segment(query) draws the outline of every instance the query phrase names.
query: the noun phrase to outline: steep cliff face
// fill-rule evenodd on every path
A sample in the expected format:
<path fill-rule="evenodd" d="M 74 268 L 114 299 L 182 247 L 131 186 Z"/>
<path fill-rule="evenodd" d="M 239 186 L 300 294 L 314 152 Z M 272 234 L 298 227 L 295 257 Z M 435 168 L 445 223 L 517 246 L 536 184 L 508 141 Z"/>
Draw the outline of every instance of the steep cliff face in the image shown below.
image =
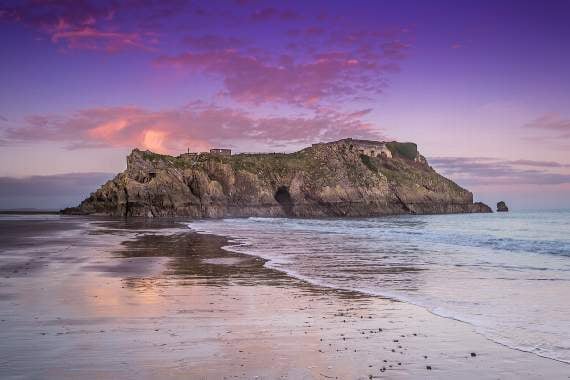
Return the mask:
<path fill-rule="evenodd" d="M 227 156 L 209 154 L 169 156 L 134 149 L 127 159 L 127 169 L 105 184 L 77 207 L 64 210 L 63 213 L 98 214 L 121 216 L 186 216 L 198 218 L 261 216 L 323 217 L 332 216 L 369 216 L 411 213 L 445 213 L 492 212 L 486 205 L 474 203 L 472 194 L 434 171 L 417 151 L 415 144 L 387 143 L 393 158 L 364 156 L 348 138 L 337 142 L 316 145 L 291 154 L 242 154 Z"/>

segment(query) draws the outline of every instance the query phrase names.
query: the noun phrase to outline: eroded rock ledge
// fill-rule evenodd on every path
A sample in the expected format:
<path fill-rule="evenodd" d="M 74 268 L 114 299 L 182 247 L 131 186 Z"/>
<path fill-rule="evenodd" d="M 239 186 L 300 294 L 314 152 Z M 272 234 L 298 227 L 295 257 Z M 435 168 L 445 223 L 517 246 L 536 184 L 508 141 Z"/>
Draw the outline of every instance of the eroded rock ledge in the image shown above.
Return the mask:
<path fill-rule="evenodd" d="M 419 153 L 415 144 L 392 142 L 383 144 L 390 151 L 375 155 L 373 151 L 360 149 L 360 140 L 346 139 L 330 143 L 316 145 L 291 154 L 239 154 L 231 156 L 207 153 L 182 155 L 175 157 L 134 149 L 127 159 L 127 169 L 105 184 L 77 207 L 62 210 L 67 214 L 97 214 L 119 216 L 185 216 L 195 218 L 243 217 L 254 216 L 277 217 L 361 217 L 409 213 L 416 214 L 492 212 L 489 207 L 481 203 L 473 203 L 473 195 L 450 180 L 436 173 Z"/>

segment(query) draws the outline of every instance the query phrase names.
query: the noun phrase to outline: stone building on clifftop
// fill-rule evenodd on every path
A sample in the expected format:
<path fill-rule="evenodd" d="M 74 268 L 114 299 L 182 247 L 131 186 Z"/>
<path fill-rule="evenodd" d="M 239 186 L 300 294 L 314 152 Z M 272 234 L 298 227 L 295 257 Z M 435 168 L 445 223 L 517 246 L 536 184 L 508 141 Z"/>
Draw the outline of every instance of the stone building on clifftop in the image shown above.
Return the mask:
<path fill-rule="evenodd" d="M 214 149 L 210 149 L 210 153 L 213 154 L 226 156 L 230 156 L 231 154 L 231 149 L 226 149 L 216 148 L 212 148 Z"/>
<path fill-rule="evenodd" d="M 328 143 L 313 144 L 313 146 L 343 143 L 347 143 L 353 146 L 360 153 L 372 157 L 377 157 L 392 158 L 392 152 L 388 148 L 385 142 L 376 141 L 368 140 L 363 140 L 348 138 Z"/>

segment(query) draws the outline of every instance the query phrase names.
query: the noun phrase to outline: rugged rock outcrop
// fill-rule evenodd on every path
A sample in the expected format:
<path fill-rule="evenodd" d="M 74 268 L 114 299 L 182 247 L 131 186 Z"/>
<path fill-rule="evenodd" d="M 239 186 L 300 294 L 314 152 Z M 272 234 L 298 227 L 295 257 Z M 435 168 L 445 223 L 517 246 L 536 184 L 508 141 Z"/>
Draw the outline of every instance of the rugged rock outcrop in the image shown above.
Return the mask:
<path fill-rule="evenodd" d="M 497 203 L 497 212 L 508 212 L 509 210 L 505 202 L 503 201 L 501 201 Z"/>
<path fill-rule="evenodd" d="M 177 157 L 162 155 L 136 149 L 127 157 L 127 169 L 105 184 L 77 207 L 63 210 L 66 214 L 99 214 L 119 216 L 184 216 L 196 218 L 263 216 L 317 217 L 370 216 L 411 213 L 416 214 L 492 212 L 488 206 L 473 202 L 473 195 L 450 180 L 436 173 L 419 153 L 415 144 L 391 142 L 386 144 L 393 157 L 363 155 L 354 140 L 346 139 L 330 143 L 316 145 L 291 154 L 242 154 L 227 156 L 206 153 L 181 155 Z"/>

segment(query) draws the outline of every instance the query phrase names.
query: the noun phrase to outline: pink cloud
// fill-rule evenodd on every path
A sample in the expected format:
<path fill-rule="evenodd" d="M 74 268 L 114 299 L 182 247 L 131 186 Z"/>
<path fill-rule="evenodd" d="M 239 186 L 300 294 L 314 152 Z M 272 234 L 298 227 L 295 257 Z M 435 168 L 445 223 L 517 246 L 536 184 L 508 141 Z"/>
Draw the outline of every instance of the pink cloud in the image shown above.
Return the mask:
<path fill-rule="evenodd" d="M 429 159 L 429 163 L 444 174 L 464 185 L 553 185 L 570 184 L 570 173 L 568 169 L 570 165 L 558 162 L 548 161 L 518 160 L 503 160 L 495 158 L 483 157 L 438 157 Z"/>
<path fill-rule="evenodd" d="M 11 7 L 5 7 L 0 15 L 0 19 L 21 23 L 37 30 L 41 33 L 48 35 L 51 42 L 62 45 L 69 49 L 103 50 L 109 52 L 113 52 L 130 48 L 149 49 L 149 46 L 156 42 L 156 34 L 150 31 L 134 30 L 126 30 L 125 23 L 115 22 L 114 18 L 121 5 L 114 3 L 54 0 L 41 2 L 33 1 L 24 2 L 19 5 Z"/>
<path fill-rule="evenodd" d="M 365 110 L 346 114 L 326 109 L 320 109 L 311 115 L 291 117 L 281 116 L 257 117 L 241 110 L 213 106 L 200 103 L 193 103 L 183 108 L 153 111 L 136 107 L 114 107 L 85 109 L 67 117 L 53 116 L 31 116 L 23 127 L 4 129 L 3 137 L 10 143 L 51 141 L 66 143 L 69 148 L 98 147 L 138 147 L 155 151 L 172 153 L 184 151 L 189 147 L 193 150 L 204 150 L 214 145 L 242 147 L 252 144 L 270 150 L 276 146 L 282 146 L 332 140 L 345 137 L 370 138 L 377 139 L 382 137 L 376 128 L 362 120 L 371 110 Z"/>
<path fill-rule="evenodd" d="M 71 49 L 104 50 L 110 52 L 115 52 L 129 47 L 134 48 L 149 49 L 140 34 L 136 33 L 129 33 L 113 32 L 98 30 L 89 26 L 78 28 L 59 28 L 51 32 L 51 39 L 53 43 L 64 42 L 67 47 Z"/>
<path fill-rule="evenodd" d="M 570 138 L 570 119 L 564 119 L 560 114 L 556 113 L 547 113 L 534 120 L 530 122 L 525 125 L 526 127 L 544 131 L 548 131 L 557 133 L 559 137 L 566 138 Z"/>
<path fill-rule="evenodd" d="M 271 48 L 252 45 L 237 39 L 221 35 L 190 36 L 185 39 L 191 50 L 178 54 L 164 54 L 155 60 L 158 66 L 175 68 L 214 75 L 221 79 L 224 87 L 222 93 L 237 101 L 253 104 L 260 104 L 268 102 L 293 104 L 298 106 L 313 107 L 334 102 L 364 99 L 382 92 L 386 86 L 386 75 L 400 71 L 399 61 L 405 58 L 411 46 L 407 41 L 409 31 L 401 28 L 377 28 L 369 30 L 334 27 L 325 28 L 318 24 L 285 31 L 284 39 Z M 272 7 L 261 13 L 274 18 L 279 12 Z"/>
<path fill-rule="evenodd" d="M 374 94 L 382 91 L 384 84 L 384 74 L 395 69 L 387 60 L 385 65 L 378 56 L 371 57 L 346 51 L 332 51 L 315 54 L 305 60 L 296 62 L 284 55 L 273 61 L 259 54 L 248 54 L 232 49 L 200 52 L 190 52 L 174 56 L 161 56 L 155 61 L 162 66 L 171 66 L 210 73 L 221 77 L 228 95 L 235 100 L 256 104 L 267 102 L 279 102 L 307 106 L 313 106 L 325 100 L 339 100 L 352 98 L 357 94 L 369 93 Z"/>

